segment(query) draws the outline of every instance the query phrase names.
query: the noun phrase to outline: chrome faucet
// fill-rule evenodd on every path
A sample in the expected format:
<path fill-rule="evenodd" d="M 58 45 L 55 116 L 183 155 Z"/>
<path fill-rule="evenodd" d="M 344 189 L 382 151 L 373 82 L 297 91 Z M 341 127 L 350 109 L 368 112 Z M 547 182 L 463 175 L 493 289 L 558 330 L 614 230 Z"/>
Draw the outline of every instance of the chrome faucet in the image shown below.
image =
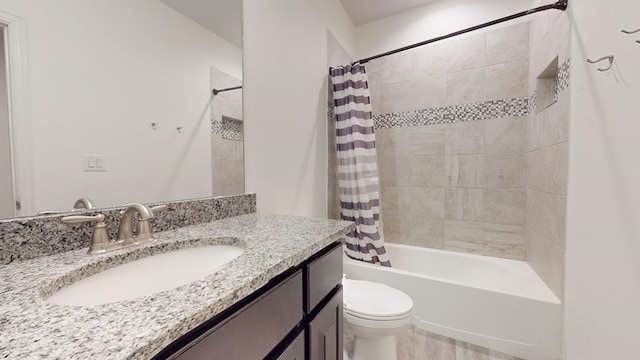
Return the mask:
<path fill-rule="evenodd" d="M 95 222 L 95 225 L 88 254 L 98 254 L 131 247 L 148 242 L 153 241 L 152 229 L 148 221 L 154 217 L 154 212 L 165 210 L 168 206 L 162 205 L 150 208 L 143 204 L 128 204 L 126 209 L 120 212 L 121 220 L 118 231 L 118 236 L 116 241 L 110 241 L 105 222 L 105 216 L 101 214 L 90 216 L 68 216 L 61 219 L 63 223 L 71 224 L 87 222 Z M 133 221 L 137 217 L 137 225 L 135 235 L 133 232 Z"/>
<path fill-rule="evenodd" d="M 130 244 L 139 244 L 151 241 L 153 240 L 152 228 L 148 221 L 154 217 L 154 212 L 161 211 L 167 209 L 166 205 L 161 205 L 151 208 L 141 204 L 134 203 L 127 205 L 126 209 L 120 212 L 121 218 L 117 236 L 117 241 L 123 241 L 123 245 L 126 246 Z M 133 221 L 137 214 L 137 223 L 135 235 L 133 231 Z"/>
<path fill-rule="evenodd" d="M 73 210 L 88 209 L 86 210 L 94 209 L 96 208 L 95 204 L 88 198 L 80 198 L 74 203 L 72 211 Z"/>

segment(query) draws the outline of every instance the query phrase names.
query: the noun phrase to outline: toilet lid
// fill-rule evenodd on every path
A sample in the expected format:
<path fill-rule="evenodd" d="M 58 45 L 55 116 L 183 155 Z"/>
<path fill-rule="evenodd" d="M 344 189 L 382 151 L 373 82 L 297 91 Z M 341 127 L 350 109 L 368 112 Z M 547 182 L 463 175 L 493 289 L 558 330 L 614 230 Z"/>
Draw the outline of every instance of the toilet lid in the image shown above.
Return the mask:
<path fill-rule="evenodd" d="M 410 313 L 413 307 L 413 302 L 411 298 L 403 292 L 394 288 L 384 284 L 358 280 L 342 279 L 344 310 L 349 314 L 367 319 L 386 319 L 388 320 L 400 318 Z"/>

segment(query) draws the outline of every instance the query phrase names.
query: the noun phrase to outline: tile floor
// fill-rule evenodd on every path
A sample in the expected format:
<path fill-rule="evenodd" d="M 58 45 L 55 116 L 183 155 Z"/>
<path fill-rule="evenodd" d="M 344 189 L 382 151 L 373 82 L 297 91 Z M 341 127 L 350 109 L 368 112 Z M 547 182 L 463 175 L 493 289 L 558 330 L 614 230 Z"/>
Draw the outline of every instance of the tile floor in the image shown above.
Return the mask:
<path fill-rule="evenodd" d="M 411 328 L 404 331 L 398 338 L 397 348 L 398 360 L 519 360 L 521 359 L 492 350 L 438 335 L 414 328 Z"/>

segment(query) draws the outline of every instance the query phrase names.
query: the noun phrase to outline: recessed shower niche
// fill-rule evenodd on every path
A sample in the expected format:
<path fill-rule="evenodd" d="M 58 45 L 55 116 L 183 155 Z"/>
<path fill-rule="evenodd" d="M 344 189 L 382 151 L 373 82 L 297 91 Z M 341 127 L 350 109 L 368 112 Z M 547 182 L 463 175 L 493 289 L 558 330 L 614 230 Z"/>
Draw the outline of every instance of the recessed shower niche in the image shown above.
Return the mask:
<path fill-rule="evenodd" d="M 536 83 L 536 114 L 539 113 L 547 108 L 557 101 L 558 97 L 558 57 L 556 56 L 538 76 Z"/>

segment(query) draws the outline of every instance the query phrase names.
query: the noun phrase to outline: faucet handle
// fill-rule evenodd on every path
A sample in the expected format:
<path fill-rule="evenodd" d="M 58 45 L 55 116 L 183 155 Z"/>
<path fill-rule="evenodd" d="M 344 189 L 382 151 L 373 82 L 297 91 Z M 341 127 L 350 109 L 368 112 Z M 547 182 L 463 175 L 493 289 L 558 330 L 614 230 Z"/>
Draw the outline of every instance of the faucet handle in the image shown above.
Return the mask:
<path fill-rule="evenodd" d="M 136 231 L 136 235 L 142 239 L 148 238 L 149 240 L 153 240 L 153 233 L 151 225 L 149 222 L 150 219 L 143 220 L 139 219 Z M 149 207 L 150 212 L 151 210 L 152 218 L 156 217 L 156 213 L 158 212 L 167 210 L 167 205 L 158 205 L 153 207 Z"/>
<path fill-rule="evenodd" d="M 159 205 L 152 207 L 149 208 L 155 216 L 156 211 L 157 212 L 164 211 L 168 209 L 167 205 L 163 204 L 164 205 Z"/>
<path fill-rule="evenodd" d="M 153 207 L 148 207 L 144 205 L 139 205 L 142 207 L 152 211 L 151 212 L 152 217 L 148 218 L 150 219 L 154 217 L 156 212 L 161 211 L 167 210 L 167 205 L 157 205 Z M 120 209 L 119 215 L 120 213 L 120 217 L 124 216 L 125 210 L 126 212 L 128 208 L 127 206 L 127 209 L 121 210 Z M 140 204 L 135 204 L 138 205 Z"/>
<path fill-rule="evenodd" d="M 55 210 L 42 210 L 37 212 L 36 215 L 50 215 L 63 213 L 63 211 Z"/>
<path fill-rule="evenodd" d="M 164 205 L 159 205 L 152 207 L 148 207 L 149 211 L 150 210 L 154 217 L 156 212 L 164 211 L 168 209 L 167 205 L 166 205 L 162 204 Z M 121 210 L 119 213 L 120 216 L 123 216 L 126 210 L 125 208 L 125 210 Z"/>
<path fill-rule="evenodd" d="M 63 223 L 70 224 L 89 222 L 95 221 L 98 223 L 102 222 L 104 225 L 104 220 L 105 218 L 103 214 L 96 214 L 98 215 L 90 216 L 67 216 L 62 218 L 61 220 Z"/>
<path fill-rule="evenodd" d="M 62 218 L 61 221 L 66 224 L 72 224 L 88 222 L 95 222 L 95 224 L 92 235 L 91 243 L 88 254 L 95 254 L 105 252 L 110 248 L 110 242 L 108 233 L 106 229 L 105 218 L 104 214 L 99 214 L 92 216 L 67 216 Z"/>

